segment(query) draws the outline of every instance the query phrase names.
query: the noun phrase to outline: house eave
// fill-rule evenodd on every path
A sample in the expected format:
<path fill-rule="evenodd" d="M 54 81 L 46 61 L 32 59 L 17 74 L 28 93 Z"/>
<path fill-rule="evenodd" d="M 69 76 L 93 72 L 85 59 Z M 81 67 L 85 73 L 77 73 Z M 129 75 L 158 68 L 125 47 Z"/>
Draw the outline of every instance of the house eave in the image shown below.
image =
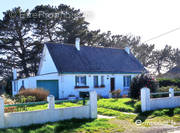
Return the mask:
<path fill-rule="evenodd" d="M 140 74 L 143 72 L 59 72 L 59 74 Z"/>

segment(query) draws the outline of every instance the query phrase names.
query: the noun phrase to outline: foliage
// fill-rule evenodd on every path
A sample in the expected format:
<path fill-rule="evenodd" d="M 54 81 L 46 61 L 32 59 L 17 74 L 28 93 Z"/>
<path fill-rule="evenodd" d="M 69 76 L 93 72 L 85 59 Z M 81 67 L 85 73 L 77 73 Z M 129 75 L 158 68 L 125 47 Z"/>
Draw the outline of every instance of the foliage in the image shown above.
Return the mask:
<path fill-rule="evenodd" d="M 11 112 L 16 112 L 17 107 L 7 107 L 5 108 L 4 109 L 5 114 L 6 113 Z"/>
<path fill-rule="evenodd" d="M 110 47 L 123 48 L 127 46 L 131 47 L 131 53 L 135 55 L 140 62 L 147 68 L 153 68 L 160 74 L 164 67 L 169 69 L 178 64 L 180 59 L 180 53 L 179 49 L 174 49 L 168 46 L 161 50 L 154 50 L 154 45 L 142 43 L 140 36 L 129 35 L 125 35 L 113 34 L 109 31 L 102 33 L 99 29 L 92 31 L 88 29 L 89 23 L 85 19 L 83 12 L 81 10 L 73 8 L 67 5 L 61 4 L 56 7 L 48 5 L 40 5 L 33 8 L 32 10 L 28 9 L 22 10 L 19 6 L 18 8 L 14 8 L 3 13 L 3 19 L 0 19 L 0 73 L 3 78 L 11 77 L 11 73 L 12 67 L 16 66 L 18 73 L 19 77 L 27 77 L 31 75 L 36 75 L 40 61 L 41 56 L 44 42 L 61 42 L 74 44 L 76 36 L 77 37 L 81 38 L 81 45 L 97 46 L 104 47 Z M 30 14 L 35 14 L 39 16 L 33 17 L 34 15 L 31 16 Z M 11 88 L 9 84 L 7 89 Z M 47 14 L 51 14 L 50 16 Z"/>
<path fill-rule="evenodd" d="M 169 90 L 169 88 L 173 88 L 175 92 L 176 91 L 180 91 L 180 88 L 176 86 L 168 86 L 164 87 L 159 87 L 161 88 L 157 89 L 157 92 L 168 92 Z"/>
<path fill-rule="evenodd" d="M 14 104 L 16 102 L 9 96 L 11 95 L 5 94 L 1 95 L 2 99 L 3 97 L 4 103 L 5 104 Z"/>
<path fill-rule="evenodd" d="M 152 65 L 151 63 L 151 68 L 155 69 L 156 73 L 157 72 L 160 76 L 163 69 L 164 68 L 169 69 L 173 67 L 174 65 L 174 57 L 173 59 L 174 53 L 176 49 L 172 49 L 172 47 L 167 45 L 162 49 L 160 50 L 155 50 L 152 52 L 152 56 L 153 55 L 151 59 Z"/>
<path fill-rule="evenodd" d="M 165 87 L 161 87 L 157 89 L 157 92 L 169 92 L 169 89 L 172 88 L 175 90 L 173 91 L 180 91 L 180 88 L 176 87 L 178 86 L 167 86 Z M 169 97 L 169 94 L 158 94 L 156 95 L 152 96 L 156 98 L 161 97 Z M 173 94 L 176 96 L 180 96 L 180 94 L 178 93 Z"/>
<path fill-rule="evenodd" d="M 143 74 L 139 75 L 133 78 L 133 81 L 132 79 L 130 90 L 131 98 L 138 99 L 139 99 L 140 95 L 140 89 L 144 87 L 145 87 L 149 88 L 151 92 L 155 92 L 157 90 L 158 86 L 158 84 L 155 79 L 151 76 L 147 74 Z"/>
<path fill-rule="evenodd" d="M 158 79 L 157 79 L 159 83 L 160 88 L 161 87 L 166 86 L 164 87 L 169 86 L 178 86 L 180 89 L 180 79 L 172 79 L 164 78 L 160 78 Z"/>
<path fill-rule="evenodd" d="M 16 95 L 15 98 L 16 102 L 21 103 L 31 102 L 35 102 L 36 101 L 36 97 L 34 96 L 29 96 L 25 97 L 24 95 Z"/>
<path fill-rule="evenodd" d="M 117 90 L 115 90 L 110 93 L 112 93 L 112 97 L 115 98 L 120 98 L 120 96 L 121 90 L 119 89 Z"/>
<path fill-rule="evenodd" d="M 19 106 L 14 105 L 10 107 L 5 107 L 5 111 L 8 112 L 20 112 L 29 111 L 44 110 L 48 108 L 48 104 L 43 104 L 37 105 L 29 104 L 31 105 L 26 104 L 28 105 L 17 105 Z M 61 108 L 72 107 L 81 106 L 82 104 L 82 102 L 78 101 L 74 102 L 64 102 L 56 104 L 55 103 L 55 108 Z"/>
<path fill-rule="evenodd" d="M 43 101 L 46 101 L 47 97 L 49 94 L 49 92 L 40 88 L 37 88 L 33 89 L 28 89 L 20 91 L 17 97 L 21 96 L 25 96 L 24 97 L 27 99 L 25 100 L 21 102 L 26 102 L 24 101 L 28 100 Z M 32 97 L 28 97 L 30 98 L 28 99 L 27 100 L 28 96 L 30 96 Z"/>
<path fill-rule="evenodd" d="M 126 98 L 114 99 L 110 98 L 112 99 L 100 99 L 98 102 L 98 107 L 107 108 L 107 109 L 111 109 L 124 112 L 135 112 L 137 109 L 136 110 L 135 105 L 137 101 L 135 100 L 129 99 L 131 98 Z"/>

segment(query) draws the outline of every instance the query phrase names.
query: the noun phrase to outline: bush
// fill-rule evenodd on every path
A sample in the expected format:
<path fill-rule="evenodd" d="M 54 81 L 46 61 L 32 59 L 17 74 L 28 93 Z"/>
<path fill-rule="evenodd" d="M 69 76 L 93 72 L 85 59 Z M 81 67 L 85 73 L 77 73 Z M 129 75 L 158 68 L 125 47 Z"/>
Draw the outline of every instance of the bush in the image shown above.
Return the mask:
<path fill-rule="evenodd" d="M 176 91 L 180 91 L 180 87 L 179 89 L 177 86 L 168 86 L 164 87 L 159 87 L 161 88 L 157 89 L 157 92 L 169 92 L 169 88 L 173 88 L 175 92 Z M 158 97 L 167 97 L 170 95 L 168 94 L 159 94 L 154 96 Z M 175 93 L 175 96 L 180 96 L 180 93 Z"/>
<path fill-rule="evenodd" d="M 119 89 L 117 90 L 112 91 L 112 97 L 115 98 L 119 98 L 120 96 L 121 90 Z"/>
<path fill-rule="evenodd" d="M 34 96 L 28 96 L 26 97 L 22 95 L 16 95 L 15 98 L 16 102 L 21 103 L 31 102 L 35 102 L 36 101 L 36 97 Z"/>
<path fill-rule="evenodd" d="M 159 78 L 161 79 L 157 79 L 159 83 L 160 88 L 161 87 L 165 86 L 163 87 L 170 86 L 178 86 L 180 89 L 180 79 L 171 79 L 163 78 Z"/>
<path fill-rule="evenodd" d="M 141 88 L 145 87 L 149 88 L 151 92 L 155 92 L 156 91 L 158 87 L 158 83 L 156 81 L 152 76 L 145 74 L 141 74 L 141 75 L 134 77 L 131 83 L 130 91 L 131 95 L 130 94 L 131 98 L 138 99 L 139 99 L 140 93 Z"/>
<path fill-rule="evenodd" d="M 12 112 L 16 112 L 16 107 L 14 106 L 12 107 L 5 107 L 4 110 L 5 113 Z"/>
<path fill-rule="evenodd" d="M 4 94 L 0 96 L 4 99 L 4 104 L 15 104 L 15 102 L 8 94 Z"/>
<path fill-rule="evenodd" d="M 28 96 L 30 101 L 35 99 L 35 101 L 45 101 L 46 100 L 48 95 L 49 95 L 49 92 L 43 89 L 35 88 L 37 89 L 28 89 L 20 91 L 18 95 L 20 96 L 24 96 L 26 99 L 27 100 L 28 100 Z M 29 97 L 30 96 L 32 97 Z"/>

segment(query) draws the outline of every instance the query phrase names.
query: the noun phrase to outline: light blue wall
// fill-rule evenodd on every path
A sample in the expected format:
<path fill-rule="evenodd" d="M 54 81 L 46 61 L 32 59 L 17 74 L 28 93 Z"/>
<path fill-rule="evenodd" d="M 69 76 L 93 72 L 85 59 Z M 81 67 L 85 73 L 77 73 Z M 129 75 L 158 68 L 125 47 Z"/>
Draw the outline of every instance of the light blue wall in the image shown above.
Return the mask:
<path fill-rule="evenodd" d="M 124 93 L 123 90 L 124 90 L 123 83 L 123 76 L 131 75 L 132 78 L 138 74 L 60 74 L 56 73 L 54 74 L 41 75 L 39 76 L 31 77 L 24 79 L 17 80 L 16 82 L 18 82 L 18 90 L 19 90 L 22 84 L 22 80 L 24 80 L 24 84 L 25 88 L 36 88 L 37 86 L 36 81 L 39 80 L 58 80 L 59 86 L 59 98 L 67 98 L 70 94 L 74 95 L 78 97 L 80 91 L 87 91 L 94 90 L 96 91 L 98 95 L 100 95 L 104 97 L 108 97 L 109 96 L 110 88 L 110 78 L 113 77 L 115 78 L 115 90 L 120 89 L 121 89 L 122 94 Z M 89 88 L 83 89 L 75 89 L 75 76 L 82 76 L 85 75 L 87 80 L 87 86 L 89 86 Z M 94 75 L 99 76 L 99 81 L 101 81 L 100 78 L 100 76 L 104 75 L 104 80 L 105 88 L 94 88 L 93 76 L 96 76 Z M 18 91 L 16 92 L 12 91 L 14 95 L 18 93 Z"/>

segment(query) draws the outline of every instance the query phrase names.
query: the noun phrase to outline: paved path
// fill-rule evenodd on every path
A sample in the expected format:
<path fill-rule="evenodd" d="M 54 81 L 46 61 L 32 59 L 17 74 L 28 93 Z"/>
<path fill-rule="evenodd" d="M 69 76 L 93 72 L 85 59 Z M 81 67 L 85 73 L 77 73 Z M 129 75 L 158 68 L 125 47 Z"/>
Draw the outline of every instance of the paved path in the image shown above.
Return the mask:
<path fill-rule="evenodd" d="M 98 114 L 98 118 L 104 118 L 111 119 L 116 117 L 111 116 L 99 115 Z"/>
<path fill-rule="evenodd" d="M 177 131 L 170 131 L 167 133 L 180 133 L 180 130 L 175 130 Z"/>

